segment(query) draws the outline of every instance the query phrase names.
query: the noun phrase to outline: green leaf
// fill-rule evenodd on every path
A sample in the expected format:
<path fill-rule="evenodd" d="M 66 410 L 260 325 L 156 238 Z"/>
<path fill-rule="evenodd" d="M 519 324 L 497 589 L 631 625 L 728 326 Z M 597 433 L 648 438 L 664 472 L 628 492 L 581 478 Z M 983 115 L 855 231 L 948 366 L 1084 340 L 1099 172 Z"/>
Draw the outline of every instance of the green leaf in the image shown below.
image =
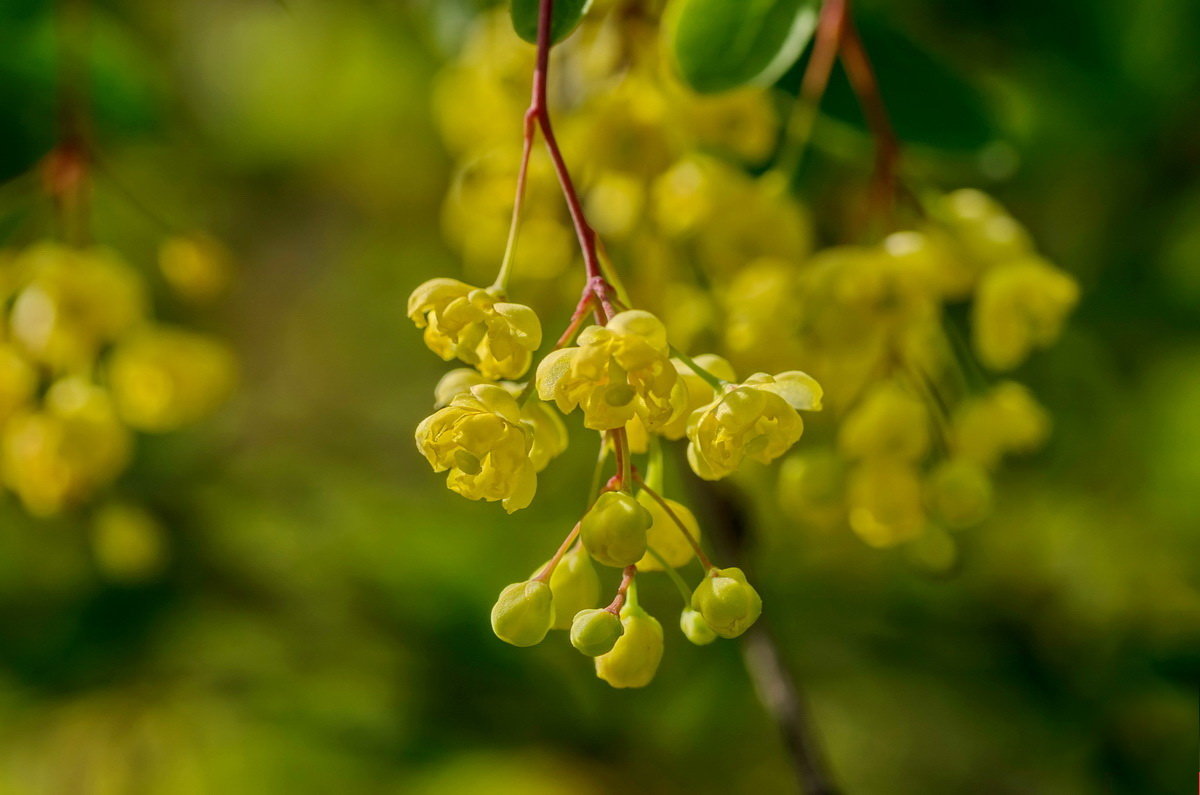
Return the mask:
<path fill-rule="evenodd" d="M 811 0 L 674 0 L 668 10 L 664 28 L 665 41 L 681 76 L 695 90 L 705 93 L 715 93 L 748 84 L 768 85 L 773 83 L 796 62 L 807 46 L 816 27 L 817 11 Z"/>
<path fill-rule="evenodd" d="M 591 4 L 591 0 L 554 0 L 551 18 L 551 43 L 558 43 L 569 35 L 581 21 Z M 512 0 L 511 15 L 514 28 L 519 37 L 528 42 L 536 44 L 537 40 L 540 0 Z"/>

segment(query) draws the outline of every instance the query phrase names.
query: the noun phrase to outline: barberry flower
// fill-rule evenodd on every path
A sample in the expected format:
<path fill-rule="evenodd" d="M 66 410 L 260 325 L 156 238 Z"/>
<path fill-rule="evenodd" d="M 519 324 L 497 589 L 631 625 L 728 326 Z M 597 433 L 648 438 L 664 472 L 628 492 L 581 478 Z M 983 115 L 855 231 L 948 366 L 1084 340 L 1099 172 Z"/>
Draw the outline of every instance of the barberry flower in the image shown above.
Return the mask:
<path fill-rule="evenodd" d="M 703 479 L 716 480 L 733 473 L 747 457 L 767 464 L 785 452 L 802 436 L 803 422 L 797 410 L 820 410 L 822 391 L 816 380 L 801 371 L 788 371 L 775 376 L 762 373 L 755 374 L 739 385 L 730 385 L 708 405 L 693 412 L 689 420 L 687 456 L 693 470 Z"/>
<path fill-rule="evenodd" d="M 569 440 L 566 427 L 560 416 L 547 405 L 534 401 L 528 401 L 520 406 L 522 422 L 528 426 L 534 436 L 529 455 L 536 472 L 541 472 L 552 460 L 566 450 Z M 472 368 L 457 368 L 446 373 L 435 387 L 435 407 L 440 408 L 449 404 L 455 396 L 470 391 L 471 387 L 483 384 L 499 386 L 516 399 L 520 398 L 524 390 L 524 385 L 510 381 L 493 382 Z"/>
<path fill-rule="evenodd" d="M 553 615 L 553 597 L 550 587 L 539 579 L 511 584 L 503 589 L 491 612 L 491 625 L 497 637 L 513 646 L 524 647 L 536 645 L 542 641 L 551 627 Z"/>
<path fill-rule="evenodd" d="M 647 511 L 651 517 L 652 523 L 646 532 L 647 546 L 656 552 L 673 568 L 678 568 L 686 564 L 695 555 L 694 550 L 680 528 L 663 507 L 643 490 L 636 499 Z M 669 498 L 663 498 L 667 505 L 696 541 L 700 539 L 700 527 L 692 511 L 682 504 Z M 637 563 L 638 571 L 661 571 L 663 566 L 648 550 Z"/>
<path fill-rule="evenodd" d="M 889 456 L 907 460 L 919 460 L 925 456 L 930 445 L 929 416 L 924 403 L 913 393 L 894 381 L 886 381 L 874 387 L 847 415 L 840 429 L 838 442 L 841 452 L 849 459 Z"/>
<path fill-rule="evenodd" d="M 581 611 L 575 615 L 570 627 L 570 641 L 575 648 L 587 656 L 596 657 L 610 652 L 624 632 L 624 627 L 620 618 L 616 613 L 606 609 L 591 609 Z"/>
<path fill-rule="evenodd" d="M 993 387 L 986 395 L 969 399 L 961 405 L 952 420 L 952 446 L 957 454 L 988 468 L 995 466 L 1005 454 L 1033 452 L 1044 443 L 1050 431 L 1050 418 L 1045 409 L 1039 405 L 1028 388 L 1014 381 L 1004 381 Z"/>
<path fill-rule="evenodd" d="M 637 500 L 626 492 L 613 491 L 602 493 L 581 521 L 580 534 L 583 544 L 594 559 L 604 565 L 620 568 L 636 563 L 646 554 L 647 532 L 653 521 L 650 512 Z"/>
<path fill-rule="evenodd" d="M 518 378 L 529 369 L 533 352 L 540 346 L 542 334 L 539 320 L 533 310 L 524 305 L 505 302 L 501 293 L 494 288 L 480 289 L 454 279 L 434 278 L 417 287 L 408 300 L 408 315 L 419 328 L 425 328 L 424 339 L 430 349 L 447 361 L 456 358 L 477 367 L 482 374 L 491 379 Z"/>
<path fill-rule="evenodd" d="M 569 551 L 560 559 L 549 579 L 549 585 L 554 598 L 554 617 L 551 629 L 569 629 L 576 614 L 580 611 L 594 607 L 600 597 L 600 581 L 591 557 L 581 543 Z M 532 576 L 539 574 L 543 570 L 539 568 Z"/>
<path fill-rule="evenodd" d="M 686 407 L 686 389 L 671 361 L 665 326 L 653 314 L 639 310 L 629 310 L 616 315 L 604 326 L 589 326 L 579 335 L 578 346 L 551 352 L 539 365 L 536 377 L 538 393 L 542 400 L 553 401 L 564 414 L 579 407 L 583 410 L 585 426 L 596 431 L 620 428 L 637 416 L 649 431 L 656 431 L 682 414 Z"/>
<path fill-rule="evenodd" d="M 713 387 L 689 366 L 678 359 L 672 359 L 672 363 L 684 385 L 686 392 L 685 408 L 679 415 L 658 430 L 658 435 L 671 440 L 681 439 L 686 435 L 687 421 L 692 412 L 712 401 L 715 393 Z M 727 360 L 714 354 L 702 354 L 693 358 L 694 362 L 709 373 L 724 381 L 736 381 L 736 374 Z M 649 434 L 640 418 L 635 416 L 626 426 L 630 449 L 636 453 L 645 453 L 648 448 Z"/>
<path fill-rule="evenodd" d="M 912 463 L 895 459 L 882 458 L 863 461 L 849 473 L 847 487 L 848 519 L 851 527 L 865 542 L 876 547 L 888 547 L 918 537 L 926 526 L 919 473 Z"/>
<path fill-rule="evenodd" d="M 750 586 L 741 568 L 712 569 L 693 592 L 691 606 L 716 635 L 727 638 L 738 637 L 756 622 L 761 613 L 762 601 L 756 590 Z"/>
<path fill-rule="evenodd" d="M 633 688 L 644 687 L 652 681 L 656 673 L 663 654 L 663 633 L 661 624 L 641 607 L 627 603 L 621 611 L 620 617 L 624 632 L 617 640 L 612 650 L 595 658 L 597 676 L 615 688 Z"/>
<path fill-rule="evenodd" d="M 520 409 L 511 394 L 497 386 L 483 383 L 453 398 L 449 404 L 421 422 L 415 433 L 417 446 L 436 472 L 448 471 L 447 487 L 469 499 L 500 500 L 508 513 L 527 507 L 536 492 L 536 470 L 530 458 L 534 433 L 522 419 Z"/>
<path fill-rule="evenodd" d="M 1023 259 L 996 266 L 986 272 L 978 285 L 972 316 L 973 343 L 982 363 L 994 370 L 1009 370 L 1022 363 L 1033 349 L 1049 345 L 1059 336 L 1064 320 L 1077 303 L 1079 296 L 1078 285 L 1072 277 L 1039 258 L 1028 257 Z"/>
<path fill-rule="evenodd" d="M 682 632 L 691 643 L 698 646 L 708 645 L 716 640 L 717 635 L 697 609 L 689 607 L 683 610 L 680 617 L 680 627 Z"/>

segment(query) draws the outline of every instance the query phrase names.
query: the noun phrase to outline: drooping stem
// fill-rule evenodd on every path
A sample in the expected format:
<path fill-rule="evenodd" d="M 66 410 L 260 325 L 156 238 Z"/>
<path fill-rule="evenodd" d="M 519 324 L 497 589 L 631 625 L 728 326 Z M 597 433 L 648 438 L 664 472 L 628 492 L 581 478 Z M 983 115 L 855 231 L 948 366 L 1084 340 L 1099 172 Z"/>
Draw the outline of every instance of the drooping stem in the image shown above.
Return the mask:
<path fill-rule="evenodd" d="M 710 386 L 719 393 L 725 383 L 724 381 L 699 365 L 689 356 L 674 346 L 670 346 L 670 353 L 672 357 L 677 358 Z"/>
<path fill-rule="evenodd" d="M 646 485 L 644 480 L 638 478 L 641 488 L 654 499 L 674 523 L 687 540 L 706 573 L 715 567 L 690 531 L 675 512 L 658 492 Z"/>
<path fill-rule="evenodd" d="M 556 567 L 580 533 L 581 523 L 577 522 L 573 528 L 564 540 L 554 555 L 547 563 L 540 573 L 533 580 L 544 582 L 548 581 Z"/>
<path fill-rule="evenodd" d="M 665 558 L 652 547 L 647 547 L 647 552 L 662 566 L 663 570 L 668 576 L 675 586 L 682 598 L 685 608 L 690 607 L 691 603 L 692 594 L 691 590 L 683 580 L 676 570 L 665 560 Z"/>
<path fill-rule="evenodd" d="M 44 160 L 42 174 L 44 188 L 53 200 L 65 240 L 76 245 L 86 243 L 88 238 L 87 209 L 88 176 L 90 156 L 88 138 L 88 70 L 87 66 L 88 0 L 59 0 L 57 11 L 57 31 L 59 54 L 58 94 L 59 138 L 57 145 Z"/>
<path fill-rule="evenodd" d="M 530 106 L 525 119 L 535 119 L 541 131 L 568 208 L 583 256 L 588 282 L 595 294 L 605 321 L 616 314 L 611 300 L 616 291 L 605 277 L 598 257 L 596 235 L 586 218 L 579 195 L 559 147 L 548 110 L 547 89 L 551 43 L 550 38 L 553 0 L 540 0 L 537 41 L 537 52 Z"/>
<path fill-rule="evenodd" d="M 632 462 L 626 429 L 622 426 L 611 430 L 608 433 L 616 455 L 618 474 L 617 472 L 618 487 L 628 489 L 633 480 Z"/>
<path fill-rule="evenodd" d="M 845 21 L 848 15 L 847 0 L 827 0 L 822 5 L 817 25 L 811 58 L 803 75 L 799 97 L 787 126 L 787 139 L 776 169 L 790 179 L 800 164 L 809 143 L 819 111 L 819 106 L 829 81 L 842 39 Z"/>
<path fill-rule="evenodd" d="M 627 593 L 632 585 L 637 572 L 637 565 L 628 565 L 623 571 L 623 575 L 614 599 L 605 609 L 614 614 L 619 614 L 627 598 Z"/>
<path fill-rule="evenodd" d="M 505 248 L 500 268 L 493 286 L 497 290 L 506 291 L 511 272 L 519 231 L 521 214 L 525 197 L 528 171 L 536 129 L 534 116 L 527 112 L 523 121 L 523 138 L 522 153 L 519 165 L 512 216 Z"/>
<path fill-rule="evenodd" d="M 885 106 L 875 73 L 852 17 L 847 14 L 844 20 L 841 45 L 841 59 L 872 134 L 875 148 L 875 158 L 870 193 L 872 206 L 878 209 L 886 215 L 890 215 L 898 187 L 897 173 L 900 154 L 900 147 Z"/>

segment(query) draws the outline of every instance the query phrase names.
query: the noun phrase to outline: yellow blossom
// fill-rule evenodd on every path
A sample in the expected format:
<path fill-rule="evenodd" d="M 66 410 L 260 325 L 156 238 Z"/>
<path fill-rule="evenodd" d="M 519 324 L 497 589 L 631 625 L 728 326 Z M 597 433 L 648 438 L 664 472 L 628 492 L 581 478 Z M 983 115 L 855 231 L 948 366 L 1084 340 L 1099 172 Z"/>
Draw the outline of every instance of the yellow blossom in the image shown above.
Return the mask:
<path fill-rule="evenodd" d="M 688 460 L 696 474 L 707 480 L 717 480 L 735 471 L 746 456 L 765 464 L 786 452 L 801 436 L 804 424 L 797 410 L 820 410 L 822 389 L 811 376 L 799 371 L 788 371 L 775 376 L 762 373 L 755 374 L 740 385 L 730 385 L 708 405 L 692 413 L 688 426 Z"/>
<path fill-rule="evenodd" d="M 1009 370 L 1022 363 L 1034 348 L 1047 346 L 1056 340 L 1066 317 L 1078 301 L 1078 286 L 1072 277 L 1041 259 L 1031 257 L 995 266 L 986 273 L 978 286 L 972 317 L 973 343 L 982 363 L 995 370 Z"/>
<path fill-rule="evenodd" d="M 202 334 L 156 325 L 139 331 L 124 339 L 116 346 L 107 366 L 113 397 L 122 419 L 132 427 L 142 431 L 164 432 L 201 419 L 214 411 L 228 396 L 234 385 L 236 367 L 233 356 L 226 346 Z"/>
<path fill-rule="evenodd" d="M 527 306 L 503 301 L 500 292 L 494 288 L 480 289 L 454 279 L 436 278 L 419 285 L 409 298 L 408 315 L 419 328 L 425 328 L 424 338 L 429 348 L 447 361 L 456 357 L 477 367 L 483 375 L 491 379 L 518 378 L 529 369 L 533 352 L 541 343 L 541 326 L 536 314 Z"/>
<path fill-rule="evenodd" d="M 839 450 L 850 459 L 886 456 L 913 461 L 920 460 L 928 451 L 930 441 L 928 409 L 917 396 L 894 381 L 885 381 L 872 389 L 846 417 L 839 431 Z"/>
<path fill-rule="evenodd" d="M 453 398 L 449 404 L 421 422 L 416 431 L 417 446 L 436 472 L 448 471 L 447 487 L 469 499 L 500 500 L 509 513 L 525 507 L 531 502 L 536 490 L 536 470 L 529 456 L 533 442 L 531 429 L 522 419 L 520 410 L 514 398 L 499 386 L 483 384 Z"/>
<path fill-rule="evenodd" d="M 31 513 L 43 516 L 52 515 L 89 496 L 98 488 L 113 480 L 126 466 L 130 450 L 129 433 L 118 419 L 110 399 L 104 390 L 79 378 L 68 378 L 55 383 L 47 392 L 42 410 L 17 413 L 4 427 L 2 457 L 4 480 Z"/>
<path fill-rule="evenodd" d="M 868 544 L 878 547 L 891 546 L 918 537 L 926 525 L 919 474 L 911 463 L 894 459 L 883 458 L 863 461 L 849 473 L 847 487 L 848 518 L 851 528 Z"/>
<path fill-rule="evenodd" d="M 652 523 L 646 532 L 647 546 L 659 555 L 671 568 L 679 568 L 688 563 L 694 555 L 694 549 L 681 529 L 663 506 L 643 490 L 636 499 L 650 514 Z M 693 540 L 699 541 L 701 533 L 699 525 L 692 511 L 684 505 L 672 499 L 664 498 L 674 515 L 689 532 Z M 639 571 L 660 571 L 664 568 L 657 558 L 648 551 L 636 564 Z"/>
<path fill-rule="evenodd" d="M 675 440 L 683 438 L 686 434 L 688 418 L 693 411 L 711 402 L 715 394 L 712 386 L 685 363 L 673 358 L 672 363 L 686 389 L 686 402 L 684 412 L 658 430 L 658 434 L 668 439 Z M 732 367 L 725 359 L 713 354 L 701 354 L 692 359 L 696 364 L 709 373 L 724 381 L 735 381 L 736 376 Z M 643 453 L 647 451 L 648 433 L 639 416 L 634 418 L 627 426 L 629 444 L 632 451 L 636 453 Z"/>
<path fill-rule="evenodd" d="M 584 426 L 597 431 L 622 427 L 636 416 L 640 418 L 648 430 L 656 431 L 677 418 L 685 410 L 686 388 L 671 362 L 665 327 L 654 315 L 640 310 L 630 310 L 618 314 L 604 326 L 589 326 L 579 335 L 578 346 L 552 352 L 539 365 L 535 379 L 540 399 L 554 402 L 564 414 L 580 406 L 584 415 Z"/>
<path fill-rule="evenodd" d="M 569 440 L 566 427 L 561 418 L 552 408 L 538 401 L 527 401 L 521 408 L 522 421 L 534 435 L 529 456 L 537 472 L 542 471 L 552 460 L 566 450 Z M 457 368 L 446 373 L 435 387 L 435 407 L 440 408 L 449 404 L 456 396 L 469 391 L 474 386 L 482 384 L 497 385 L 516 398 L 520 398 L 525 385 L 509 381 L 493 382 L 471 368 Z"/>
<path fill-rule="evenodd" d="M 1014 381 L 1005 381 L 998 384 L 984 396 L 972 398 L 964 402 L 955 413 L 952 422 L 952 444 L 958 455 L 986 467 L 994 467 L 1003 455 L 1010 453 L 1027 453 L 1037 449 L 1045 442 L 1050 430 L 1050 419 L 1046 410 L 1037 403 L 1028 388 Z"/>

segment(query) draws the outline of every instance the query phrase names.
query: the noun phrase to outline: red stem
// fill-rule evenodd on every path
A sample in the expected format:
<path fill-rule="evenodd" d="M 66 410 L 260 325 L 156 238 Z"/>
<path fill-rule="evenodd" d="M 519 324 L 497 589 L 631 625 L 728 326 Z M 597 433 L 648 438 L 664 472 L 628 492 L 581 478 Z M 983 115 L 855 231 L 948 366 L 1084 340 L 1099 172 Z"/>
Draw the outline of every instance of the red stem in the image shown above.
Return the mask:
<path fill-rule="evenodd" d="M 848 77 L 866 117 L 875 145 L 875 159 L 871 185 L 871 201 L 873 206 L 882 209 L 885 214 L 890 214 L 897 188 L 897 169 L 900 153 L 900 147 L 885 106 L 875 73 L 852 18 L 847 14 L 844 24 L 841 46 L 841 59 Z"/>
<path fill-rule="evenodd" d="M 614 614 L 618 615 L 625 602 L 627 591 L 637 573 L 637 569 L 636 565 L 628 565 L 623 571 L 623 576 L 613 601 L 604 609 Z"/>
<path fill-rule="evenodd" d="M 564 540 L 554 555 L 539 574 L 533 579 L 544 582 L 548 581 L 556 567 L 580 533 L 581 527 L 581 523 L 577 522 L 573 528 Z"/>
<path fill-rule="evenodd" d="M 537 41 L 537 55 L 533 81 L 531 103 L 526 113 L 526 142 L 531 139 L 531 120 L 535 120 L 541 130 L 573 222 L 583 256 L 589 286 L 599 301 L 606 321 L 616 313 L 610 299 L 616 291 L 603 275 L 597 253 L 596 234 L 586 219 L 579 196 L 559 147 L 548 110 L 547 89 L 551 43 L 550 37 L 553 0 L 540 0 Z"/>

